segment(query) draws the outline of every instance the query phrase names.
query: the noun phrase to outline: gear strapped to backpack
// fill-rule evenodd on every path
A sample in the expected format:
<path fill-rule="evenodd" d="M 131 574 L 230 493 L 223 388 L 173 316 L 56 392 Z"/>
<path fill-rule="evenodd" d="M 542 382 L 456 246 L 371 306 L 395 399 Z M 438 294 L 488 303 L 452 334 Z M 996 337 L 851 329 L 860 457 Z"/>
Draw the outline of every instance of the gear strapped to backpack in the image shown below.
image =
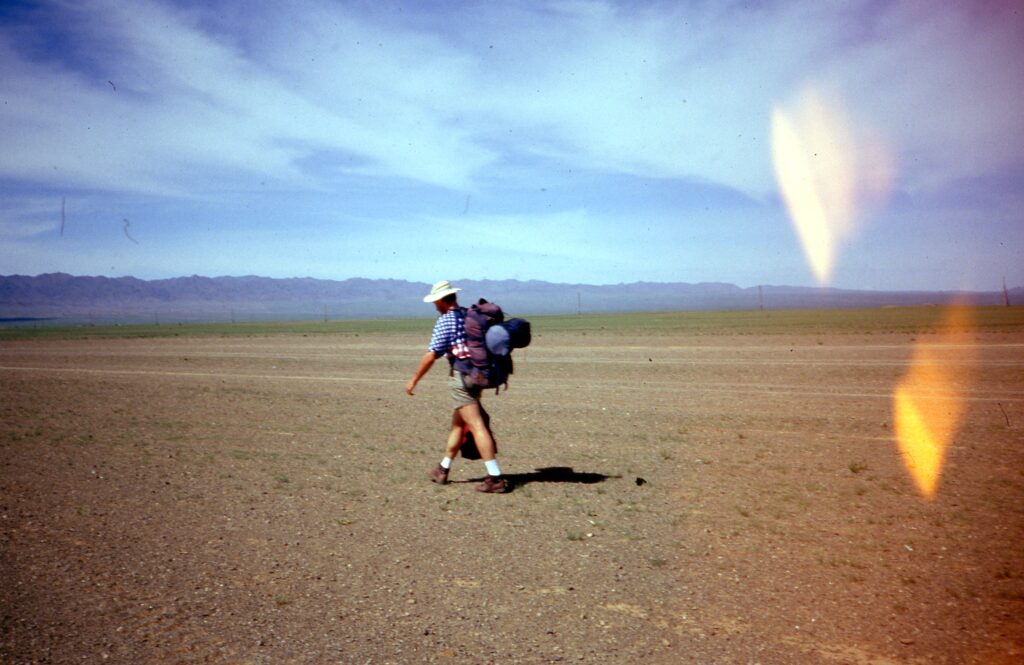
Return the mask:
<path fill-rule="evenodd" d="M 470 357 L 455 361 L 454 369 L 466 376 L 467 383 L 484 388 L 495 388 L 497 393 L 504 384 L 507 389 L 508 377 L 514 372 L 511 354 L 514 349 L 528 346 L 531 340 L 530 323 L 524 319 L 516 318 L 504 319 L 504 314 L 499 306 L 481 298 L 478 303 L 463 311 L 466 342 Z"/>

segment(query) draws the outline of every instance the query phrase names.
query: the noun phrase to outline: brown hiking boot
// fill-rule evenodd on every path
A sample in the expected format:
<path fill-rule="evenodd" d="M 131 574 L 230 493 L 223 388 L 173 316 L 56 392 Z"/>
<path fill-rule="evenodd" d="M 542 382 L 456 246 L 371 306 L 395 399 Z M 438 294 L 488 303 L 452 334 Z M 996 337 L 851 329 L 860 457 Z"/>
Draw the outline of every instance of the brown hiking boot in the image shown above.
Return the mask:
<path fill-rule="evenodd" d="M 448 470 L 443 468 L 439 463 L 428 473 L 432 481 L 438 484 L 448 484 Z"/>
<path fill-rule="evenodd" d="M 477 491 L 488 493 L 506 493 L 511 490 L 505 479 L 499 476 L 494 476 L 488 475 L 487 478 L 476 487 Z"/>

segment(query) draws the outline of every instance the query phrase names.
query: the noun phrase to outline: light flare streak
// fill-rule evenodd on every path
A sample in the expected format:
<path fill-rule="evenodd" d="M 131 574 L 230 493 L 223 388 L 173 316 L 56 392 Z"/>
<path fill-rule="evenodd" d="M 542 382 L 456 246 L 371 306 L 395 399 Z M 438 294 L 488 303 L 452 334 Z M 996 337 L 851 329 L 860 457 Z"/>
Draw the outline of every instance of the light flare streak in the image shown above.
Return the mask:
<path fill-rule="evenodd" d="M 840 248 L 852 238 L 863 221 L 867 210 L 884 200 L 890 188 L 893 175 L 893 162 L 887 145 L 864 126 L 855 126 L 839 102 L 828 98 L 812 88 L 807 88 L 790 108 L 773 107 L 771 116 L 773 164 L 781 193 L 811 269 L 819 285 L 827 284 L 831 277 Z"/>
<path fill-rule="evenodd" d="M 969 389 L 975 356 L 975 348 L 970 331 L 973 321 L 970 307 L 956 304 L 946 312 L 942 328 L 934 340 L 918 343 L 914 349 L 910 367 L 893 393 L 893 413 L 898 450 L 907 469 L 918 490 L 925 499 L 932 499 L 936 493 L 947 451 L 962 422 L 966 409 L 964 394 Z"/>

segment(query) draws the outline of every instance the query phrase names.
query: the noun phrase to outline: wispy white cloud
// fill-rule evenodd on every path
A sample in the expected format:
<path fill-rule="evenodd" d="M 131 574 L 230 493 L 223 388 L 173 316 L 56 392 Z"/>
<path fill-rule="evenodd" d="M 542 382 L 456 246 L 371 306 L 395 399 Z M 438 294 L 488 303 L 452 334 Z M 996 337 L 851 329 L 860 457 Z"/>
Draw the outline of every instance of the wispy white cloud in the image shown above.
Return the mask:
<path fill-rule="evenodd" d="M 774 189 L 767 149 L 770 106 L 810 81 L 841 91 L 853 110 L 879 122 L 906 155 L 906 179 L 925 182 L 999 167 L 1020 156 L 1023 116 L 1016 93 L 1024 82 L 1020 54 L 1021 20 L 1005 9 L 991 17 L 966 10 L 902 3 L 895 8 L 863 3 L 782 3 L 759 9 L 694 5 L 618 6 L 609 2 L 555 2 L 515 7 L 496 5 L 453 13 L 443 31 L 445 17 L 372 13 L 350 5 L 310 2 L 279 7 L 184 9 L 152 0 L 133 3 L 96 0 L 52 9 L 49 18 L 64 22 L 82 64 L 27 56 L 12 30 L 0 29 L 3 77 L 0 117 L 7 128 L 0 170 L 6 177 L 80 187 L 182 194 L 236 178 L 269 178 L 303 187 L 325 186 L 348 174 L 403 178 L 463 190 L 512 151 L 531 153 L 571 165 L 649 176 L 706 180 L 761 196 Z M 346 155 L 331 170 L 311 171 L 305 159 L 320 153 Z"/>
<path fill-rule="evenodd" d="M 1024 144 L 1022 101 L 1015 91 L 1024 85 L 1022 50 L 1024 19 L 1012 6 L 992 5 L 990 15 L 957 8 L 903 2 L 891 7 L 874 3 L 799 3 L 775 3 L 766 9 L 667 7 L 616 10 L 610 5 L 581 4 L 555 22 L 539 24 L 530 16 L 511 32 L 534 49 L 498 75 L 510 85 L 494 91 L 492 110 L 509 109 L 508 120 L 539 151 L 549 151 L 570 162 L 643 175 L 705 180 L 761 196 L 775 189 L 769 158 L 768 122 L 771 106 L 809 85 L 820 86 L 842 97 L 850 116 L 878 128 L 903 156 L 903 184 L 913 189 L 999 168 L 1020 158 Z"/>
<path fill-rule="evenodd" d="M 59 233 L 61 224 L 61 200 L 54 201 L 53 197 L 22 197 L 0 197 L 0 240 L 16 240 L 35 237 L 44 234 L 51 234 L 55 237 Z"/>
<path fill-rule="evenodd" d="M 358 171 L 454 187 L 467 185 L 467 170 L 487 157 L 482 149 L 459 145 L 458 134 L 441 131 L 435 118 L 418 110 L 416 100 L 382 99 L 377 87 L 388 88 L 387 79 L 359 81 L 368 72 L 354 68 L 359 64 L 339 58 L 327 70 L 307 67 L 319 76 L 304 83 L 285 67 L 273 69 L 274 50 L 247 54 L 229 40 L 203 30 L 192 16 L 158 4 L 90 2 L 66 10 L 82 49 L 97 45 L 93 64 L 84 70 L 33 61 L 18 52 L 9 38 L 0 43 L 5 63 L 3 122 L 17 129 L 6 141 L 0 168 L 7 177 L 73 186 L 158 193 L 185 193 L 217 173 L 223 182 L 241 176 L 272 178 L 307 187 L 322 183 L 297 167 L 301 158 L 320 150 L 342 151 L 363 157 Z M 339 70 L 354 76 L 331 76 Z M 299 17 L 316 23 L 316 15 Z M 335 97 L 318 91 L 339 91 Z"/>

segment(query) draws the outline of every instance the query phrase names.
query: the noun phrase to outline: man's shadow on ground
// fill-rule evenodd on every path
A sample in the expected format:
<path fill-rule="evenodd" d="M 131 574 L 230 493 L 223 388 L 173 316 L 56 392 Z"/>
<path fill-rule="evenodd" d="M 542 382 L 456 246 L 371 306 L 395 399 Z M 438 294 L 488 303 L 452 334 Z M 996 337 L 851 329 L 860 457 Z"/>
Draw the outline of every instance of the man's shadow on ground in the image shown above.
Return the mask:
<path fill-rule="evenodd" d="M 621 478 L 621 476 L 611 476 L 599 473 L 585 472 L 577 472 L 572 467 L 543 467 L 529 473 L 503 474 L 503 476 L 513 489 L 534 482 L 544 482 L 594 484 L 599 483 L 611 478 Z M 484 478 L 478 478 L 465 482 L 477 482 Z"/>

